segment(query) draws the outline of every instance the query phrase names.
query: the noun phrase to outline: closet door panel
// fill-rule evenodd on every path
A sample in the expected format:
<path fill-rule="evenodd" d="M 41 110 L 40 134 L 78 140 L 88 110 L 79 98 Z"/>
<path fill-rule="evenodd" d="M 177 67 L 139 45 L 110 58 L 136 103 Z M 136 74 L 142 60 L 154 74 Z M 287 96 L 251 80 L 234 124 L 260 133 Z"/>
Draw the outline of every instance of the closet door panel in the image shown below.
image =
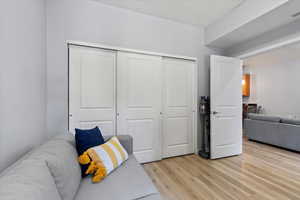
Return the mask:
<path fill-rule="evenodd" d="M 114 79 L 114 72 L 115 74 L 114 66 L 115 58 L 113 54 L 101 52 L 86 52 L 88 51 L 82 53 L 81 62 L 81 108 L 108 108 L 112 109 L 114 106 L 114 100 L 115 96 L 113 92 L 115 88 Z"/>
<path fill-rule="evenodd" d="M 192 115 L 193 95 L 193 76 L 194 62 L 185 60 L 168 58 L 163 58 L 164 74 L 164 106 L 163 129 L 163 157 L 169 157 L 176 156 L 193 153 Z"/>
<path fill-rule="evenodd" d="M 70 46 L 69 56 L 70 61 L 69 70 L 69 130 L 73 133 L 75 128 L 79 128 L 86 129 L 93 128 L 98 125 L 103 135 L 115 135 L 116 119 L 116 103 L 115 99 L 116 97 L 115 93 L 116 61 L 116 52 L 92 48 Z"/>
<path fill-rule="evenodd" d="M 121 52 L 118 52 L 118 101 L 117 109 L 118 115 L 117 134 L 128 134 L 133 136 L 133 147 L 134 153 L 139 162 L 143 163 L 161 159 L 161 125 L 160 116 L 162 105 L 162 88 L 161 84 L 162 72 L 161 57 L 155 56 Z"/>

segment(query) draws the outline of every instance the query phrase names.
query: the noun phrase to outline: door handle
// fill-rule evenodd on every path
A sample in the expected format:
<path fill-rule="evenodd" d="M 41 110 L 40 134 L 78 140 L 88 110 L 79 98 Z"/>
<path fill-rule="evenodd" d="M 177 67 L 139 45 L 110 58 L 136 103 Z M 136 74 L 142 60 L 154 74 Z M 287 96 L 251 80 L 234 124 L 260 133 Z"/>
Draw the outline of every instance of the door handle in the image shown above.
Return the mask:
<path fill-rule="evenodd" d="M 220 113 L 216 111 L 213 111 L 212 114 L 215 115 Z"/>

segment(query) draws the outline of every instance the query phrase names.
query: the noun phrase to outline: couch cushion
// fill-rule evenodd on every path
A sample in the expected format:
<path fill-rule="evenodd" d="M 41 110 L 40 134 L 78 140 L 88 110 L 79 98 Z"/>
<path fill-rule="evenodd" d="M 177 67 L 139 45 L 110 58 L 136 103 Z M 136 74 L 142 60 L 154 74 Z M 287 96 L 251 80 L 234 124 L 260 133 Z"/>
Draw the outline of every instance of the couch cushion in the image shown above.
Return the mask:
<path fill-rule="evenodd" d="M 0 200 L 17 200 L 21 199 L 36 200 L 61 200 L 61 198 L 56 187 L 54 180 L 45 162 L 41 160 L 34 160 L 28 159 L 22 161 L 17 165 L 12 168 L 4 175 L 0 179 Z"/>
<path fill-rule="evenodd" d="M 95 183 L 98 182 L 102 181 L 105 177 L 111 173 L 117 168 L 123 164 L 128 158 L 128 154 L 124 148 L 120 143 L 116 136 L 114 136 L 108 141 L 106 143 L 89 149 L 83 154 L 79 157 L 79 162 L 82 164 L 86 164 L 91 163 L 87 171 L 86 170 L 86 174 L 90 174 L 93 175 L 92 181 Z"/>
<path fill-rule="evenodd" d="M 75 136 L 70 132 L 65 133 L 67 134 L 62 134 L 58 135 L 52 139 L 55 140 L 61 140 L 65 141 L 69 143 L 75 148 L 76 148 L 75 140 Z"/>
<path fill-rule="evenodd" d="M 86 150 L 92 147 L 100 145 L 104 143 L 105 142 L 100 130 L 98 127 L 95 127 L 95 128 L 87 130 L 75 129 L 76 133 L 75 135 L 76 147 L 78 154 L 78 155 L 82 155 Z"/>
<path fill-rule="evenodd" d="M 280 122 L 281 118 L 280 120 L 280 117 L 276 116 L 271 116 L 259 114 L 248 114 L 248 118 L 254 120 L 268 121 L 271 122 Z"/>
<path fill-rule="evenodd" d="M 79 156 L 81 155 L 90 148 L 97 146 L 98 146 L 104 143 L 104 139 L 100 130 L 98 127 L 96 127 L 92 129 L 83 130 L 79 129 L 75 129 L 76 134 L 75 135 L 76 147 L 78 155 Z M 82 177 L 85 177 L 86 175 L 85 171 L 86 172 L 89 166 L 88 164 L 81 164 L 81 171 Z"/>
<path fill-rule="evenodd" d="M 11 170 L 13 169 L 18 165 L 24 160 L 28 158 L 32 153 L 34 150 L 34 149 L 26 153 L 22 156 L 14 163 L 2 171 L 1 170 L 0 177 L 6 174 Z"/>
<path fill-rule="evenodd" d="M 149 196 L 151 194 L 158 194 L 157 190 L 154 186 L 151 180 L 147 175 L 144 170 L 139 163 L 138 163 L 133 155 L 130 155 L 128 160 L 120 167 L 117 169 L 107 177 L 102 182 L 94 184 L 90 181 L 92 180 L 88 177 L 84 178 L 82 181 L 77 194 L 75 200 L 97 200 L 101 199 L 114 200 L 129 200 L 136 199 Z"/>
<path fill-rule="evenodd" d="M 282 118 L 281 121 L 282 123 L 294 125 L 300 125 L 300 120 L 298 119 L 292 119 L 286 118 Z"/>
<path fill-rule="evenodd" d="M 47 165 L 48 166 L 57 186 L 59 193 L 63 200 L 72 200 L 74 197 L 79 186 L 81 179 L 81 172 L 79 164 L 77 160 L 77 153 L 75 148 L 66 140 L 62 139 L 59 136 L 49 141 L 37 149 L 31 156 L 36 159 L 45 160 Z"/>

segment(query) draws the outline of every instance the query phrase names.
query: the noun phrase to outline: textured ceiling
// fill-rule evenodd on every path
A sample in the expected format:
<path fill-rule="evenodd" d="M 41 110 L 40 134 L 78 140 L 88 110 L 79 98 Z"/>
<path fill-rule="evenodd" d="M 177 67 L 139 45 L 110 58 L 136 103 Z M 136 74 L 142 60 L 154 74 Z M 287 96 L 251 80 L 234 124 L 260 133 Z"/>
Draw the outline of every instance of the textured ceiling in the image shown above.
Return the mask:
<path fill-rule="evenodd" d="M 188 24 L 202 26 L 206 26 L 211 23 L 212 23 L 220 18 L 225 15 L 233 9 L 241 4 L 245 0 L 94 0 L 102 3 L 111 5 L 117 7 L 129 9 L 138 12 L 159 17 L 183 23 Z"/>

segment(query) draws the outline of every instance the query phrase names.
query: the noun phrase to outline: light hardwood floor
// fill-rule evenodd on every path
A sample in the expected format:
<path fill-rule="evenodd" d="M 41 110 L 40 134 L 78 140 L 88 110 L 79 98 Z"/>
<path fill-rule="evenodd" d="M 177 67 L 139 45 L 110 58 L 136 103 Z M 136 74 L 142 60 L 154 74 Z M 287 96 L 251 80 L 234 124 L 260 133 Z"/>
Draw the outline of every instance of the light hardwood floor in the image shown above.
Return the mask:
<path fill-rule="evenodd" d="M 212 200 L 210 199 L 231 200 L 266 200 L 283 200 L 287 199 L 294 200 L 300 199 L 300 153 L 295 153 L 278 148 L 250 141 L 244 141 L 244 152 L 241 156 L 237 156 L 218 160 L 205 160 L 196 155 L 191 155 L 167 159 L 157 162 L 146 164 L 143 166 L 161 193 L 165 200 Z"/>

